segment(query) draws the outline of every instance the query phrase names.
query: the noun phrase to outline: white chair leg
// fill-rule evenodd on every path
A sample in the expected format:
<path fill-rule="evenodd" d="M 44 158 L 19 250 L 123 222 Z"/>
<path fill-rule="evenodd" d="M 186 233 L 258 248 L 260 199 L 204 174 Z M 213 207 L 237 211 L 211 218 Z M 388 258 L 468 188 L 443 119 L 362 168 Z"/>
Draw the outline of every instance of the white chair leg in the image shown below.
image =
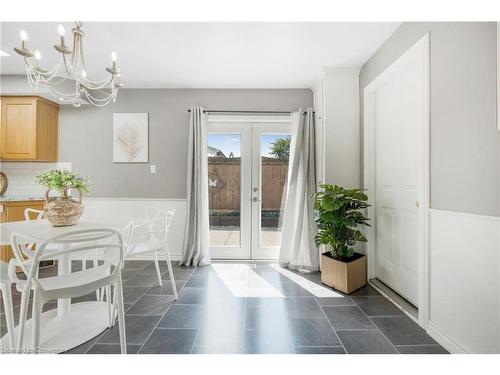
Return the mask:
<path fill-rule="evenodd" d="M 27 312 L 29 301 L 29 296 L 31 291 L 28 289 L 29 290 L 23 292 L 21 296 L 21 303 L 20 308 L 18 332 L 17 345 L 18 351 L 21 352 L 23 344 L 24 333 L 27 316 Z"/>
<path fill-rule="evenodd" d="M 96 300 L 99 301 L 103 301 L 103 290 L 101 289 L 97 289 L 96 292 Z M 98 265 L 98 256 L 97 251 L 95 251 L 94 256 L 93 262 L 93 266 L 95 269 Z"/>
<path fill-rule="evenodd" d="M 157 275 L 158 279 L 159 286 L 161 287 L 162 285 L 161 273 L 159 265 L 158 256 L 156 252 L 154 254 L 154 261 Z"/>
<path fill-rule="evenodd" d="M 126 336 L 125 319 L 124 313 L 123 296 L 123 292 L 121 276 L 122 275 L 118 274 L 117 279 L 115 286 L 115 292 L 117 300 L 118 316 L 119 332 L 120 340 L 121 354 L 127 354 Z"/>
<path fill-rule="evenodd" d="M 40 324 L 41 316 L 42 312 L 43 302 L 40 297 L 40 294 L 35 291 L 33 299 L 32 320 L 32 347 L 33 353 L 37 353 L 40 348 Z"/>
<path fill-rule="evenodd" d="M 112 311 L 111 315 L 112 317 L 112 326 L 114 326 L 116 322 L 116 313 L 117 309 L 116 307 L 117 303 L 116 292 L 116 287 L 113 287 L 112 298 Z"/>
<path fill-rule="evenodd" d="M 105 287 L 106 297 L 107 304 L 108 310 L 108 327 L 111 328 L 112 326 L 112 317 L 111 298 L 111 286 L 109 285 Z"/>
<path fill-rule="evenodd" d="M 2 292 L 4 308 L 5 317 L 6 321 L 9 340 L 11 350 L 16 348 L 14 332 L 14 321 L 13 312 L 12 293 L 10 285 L 5 285 L 4 286 L 2 282 Z"/>
<path fill-rule="evenodd" d="M 178 295 L 176 287 L 174 275 L 173 271 L 170 257 L 169 253 L 169 249 L 168 246 L 165 246 L 165 250 L 166 256 L 167 266 L 171 283 L 174 295 L 174 299 L 176 300 L 178 299 Z"/>

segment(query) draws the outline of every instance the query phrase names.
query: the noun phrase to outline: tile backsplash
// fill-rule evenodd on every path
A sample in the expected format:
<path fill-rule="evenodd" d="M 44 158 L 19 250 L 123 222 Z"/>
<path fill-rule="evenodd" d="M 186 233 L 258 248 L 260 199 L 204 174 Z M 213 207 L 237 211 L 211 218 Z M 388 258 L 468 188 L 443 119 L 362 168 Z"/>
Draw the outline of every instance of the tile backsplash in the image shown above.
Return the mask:
<path fill-rule="evenodd" d="M 0 170 L 8 177 L 8 186 L 6 191 L 0 197 L 5 198 L 13 197 L 20 198 L 36 198 L 43 197 L 46 190 L 37 183 L 35 176 L 46 171 L 53 169 L 66 169 L 71 170 L 71 162 L 10 162 L 0 161 Z"/>

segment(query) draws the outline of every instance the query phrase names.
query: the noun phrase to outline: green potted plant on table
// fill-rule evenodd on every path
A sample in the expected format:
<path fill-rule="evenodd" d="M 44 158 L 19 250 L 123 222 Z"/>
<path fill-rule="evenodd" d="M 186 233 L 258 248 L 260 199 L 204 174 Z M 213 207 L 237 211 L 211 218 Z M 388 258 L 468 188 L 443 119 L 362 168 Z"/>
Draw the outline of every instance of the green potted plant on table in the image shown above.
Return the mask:
<path fill-rule="evenodd" d="M 82 202 L 82 192 L 90 192 L 88 180 L 68 170 L 51 170 L 36 176 L 38 183 L 47 189 L 45 195 L 46 200 L 44 210 L 45 215 L 50 223 L 54 226 L 68 226 L 75 225 L 82 214 L 84 209 Z M 71 198 L 68 194 L 69 189 L 73 189 L 79 192 L 79 199 L 77 200 Z M 52 189 L 60 193 L 60 196 L 55 198 L 49 198 L 49 193 Z"/>
<path fill-rule="evenodd" d="M 320 184 L 322 190 L 312 195 L 314 202 L 313 206 L 318 230 L 315 238 L 316 246 L 325 245 L 329 252 L 322 253 L 321 262 L 321 281 L 326 285 L 348 294 L 366 285 L 367 280 L 366 273 L 366 255 L 354 252 L 353 248 L 357 242 L 368 242 L 360 229 L 364 225 L 369 226 L 363 212 L 368 206 L 367 197 L 363 189 L 347 189 L 336 185 Z"/>

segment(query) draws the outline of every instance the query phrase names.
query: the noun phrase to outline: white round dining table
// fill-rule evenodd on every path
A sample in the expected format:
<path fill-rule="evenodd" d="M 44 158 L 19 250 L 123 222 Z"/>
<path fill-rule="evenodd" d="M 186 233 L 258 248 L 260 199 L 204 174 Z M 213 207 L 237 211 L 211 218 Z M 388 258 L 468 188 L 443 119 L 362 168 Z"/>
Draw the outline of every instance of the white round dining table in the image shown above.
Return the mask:
<path fill-rule="evenodd" d="M 58 299 L 57 308 L 42 313 L 40 337 L 40 352 L 47 353 L 60 353 L 81 345 L 99 334 L 108 328 L 108 307 L 107 302 L 99 301 L 86 301 L 72 304 L 70 299 Z M 53 227 L 46 219 L 38 220 L 11 222 L 0 224 L 0 245 L 9 245 L 11 233 L 19 233 L 33 238 L 33 243 L 40 243 L 57 235 L 77 230 L 90 229 L 110 228 L 122 230 L 130 220 L 121 220 L 89 222 L 80 222 L 73 226 L 61 227 Z M 58 275 L 63 275 L 71 272 L 71 259 L 66 255 L 56 257 Z M 23 341 L 23 347 L 31 347 L 31 318 L 26 323 Z M 10 346 L 7 334 L 0 341 L 0 348 L 4 350 Z M 16 325 L 14 334 L 17 339 L 18 326 Z"/>

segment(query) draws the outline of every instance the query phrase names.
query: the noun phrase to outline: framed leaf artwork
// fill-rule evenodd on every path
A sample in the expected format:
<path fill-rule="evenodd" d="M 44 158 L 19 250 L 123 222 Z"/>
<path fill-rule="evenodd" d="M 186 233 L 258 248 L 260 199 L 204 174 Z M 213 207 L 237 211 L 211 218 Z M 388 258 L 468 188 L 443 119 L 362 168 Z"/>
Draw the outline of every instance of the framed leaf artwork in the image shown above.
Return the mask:
<path fill-rule="evenodd" d="M 148 113 L 113 113 L 113 161 L 116 163 L 144 163 L 148 162 Z"/>

